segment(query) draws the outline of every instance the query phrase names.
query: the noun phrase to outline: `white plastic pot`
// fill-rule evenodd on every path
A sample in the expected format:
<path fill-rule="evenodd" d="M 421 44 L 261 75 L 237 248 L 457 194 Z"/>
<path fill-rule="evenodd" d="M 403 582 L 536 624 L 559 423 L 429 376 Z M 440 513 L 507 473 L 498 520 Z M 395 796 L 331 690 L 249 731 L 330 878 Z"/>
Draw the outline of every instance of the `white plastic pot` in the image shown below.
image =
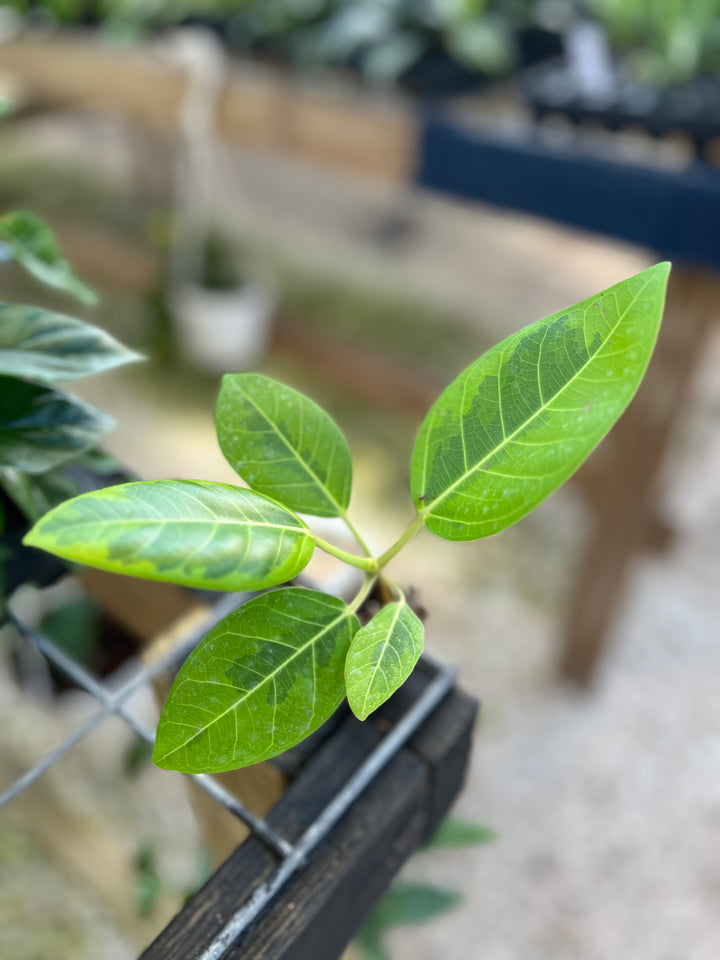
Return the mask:
<path fill-rule="evenodd" d="M 178 288 L 172 296 L 170 305 L 175 326 L 178 344 L 183 357 L 197 369 L 214 374 L 253 368 L 262 360 L 268 348 L 276 300 L 273 289 L 259 281 L 251 281 L 236 289 L 220 290 L 189 285 Z"/>

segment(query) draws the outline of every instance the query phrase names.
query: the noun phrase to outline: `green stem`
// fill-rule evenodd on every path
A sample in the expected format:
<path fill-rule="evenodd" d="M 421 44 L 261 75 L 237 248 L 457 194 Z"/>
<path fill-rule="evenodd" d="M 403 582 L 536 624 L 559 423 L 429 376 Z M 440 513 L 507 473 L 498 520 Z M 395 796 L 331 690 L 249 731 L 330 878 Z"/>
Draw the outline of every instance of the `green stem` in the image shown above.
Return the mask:
<path fill-rule="evenodd" d="M 345 524 L 367 558 L 372 557 L 372 554 L 366 542 L 344 511 L 340 515 Z"/>
<path fill-rule="evenodd" d="M 366 576 L 362 586 L 358 593 L 348 605 L 349 610 L 354 613 L 360 608 L 372 590 L 377 578 L 374 574 Z"/>
<path fill-rule="evenodd" d="M 381 569 L 395 557 L 417 534 L 424 524 L 424 514 L 418 513 L 397 541 L 384 553 L 377 559 L 378 568 Z"/>
<path fill-rule="evenodd" d="M 317 546 L 327 553 L 353 566 L 371 573 L 375 573 L 378 568 L 378 561 L 371 557 L 361 557 L 351 554 L 313 534 L 314 539 Z"/>

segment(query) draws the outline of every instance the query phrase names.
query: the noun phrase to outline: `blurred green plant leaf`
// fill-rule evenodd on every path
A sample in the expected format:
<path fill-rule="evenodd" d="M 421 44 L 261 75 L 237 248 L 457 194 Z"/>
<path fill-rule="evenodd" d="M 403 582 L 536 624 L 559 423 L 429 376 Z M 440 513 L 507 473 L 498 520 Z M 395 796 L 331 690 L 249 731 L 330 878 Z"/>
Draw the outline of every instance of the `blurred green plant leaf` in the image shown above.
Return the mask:
<path fill-rule="evenodd" d="M 87 305 L 95 305 L 98 300 L 97 295 L 75 273 L 63 254 L 53 232 L 42 219 L 27 211 L 16 211 L 0 217 L 0 242 L 6 246 L 12 257 L 30 273 L 42 282 L 72 295 Z"/>
<path fill-rule="evenodd" d="M 163 884 L 157 869 L 154 849 L 147 844 L 139 852 L 135 862 L 135 900 L 137 907 L 138 915 L 143 918 L 150 917 L 154 912 L 163 889 Z"/>
<path fill-rule="evenodd" d="M 215 772 L 239 768 L 271 758 L 297 744 L 329 718 L 344 698 L 343 665 L 350 641 L 359 624 L 356 617 L 340 599 L 311 589 L 285 588 L 250 600 L 217 624 L 189 656 L 174 682 L 159 722 L 153 759 L 158 766 L 184 772 Z"/>
<path fill-rule="evenodd" d="M 102 412 L 78 399 L 46 387 L 9 377 L 0 376 L 0 467 L 9 467 L 35 474 L 48 470 L 96 445 L 114 427 L 114 421 Z"/>
<path fill-rule="evenodd" d="M 357 717 L 363 720 L 383 703 L 406 681 L 422 652 L 424 631 L 422 623 L 406 601 L 388 603 L 364 626 L 357 631 L 350 646 L 345 667 L 345 675 L 349 705 Z"/>
<path fill-rule="evenodd" d="M 88 665 L 93 652 L 100 640 L 101 608 L 90 596 L 83 596 L 73 599 L 50 611 L 43 617 L 40 627 L 42 634 L 54 642 L 57 646 L 74 659 Z"/>
<path fill-rule="evenodd" d="M 40 474 L 32 475 L 16 469 L 0 469 L 0 485 L 28 519 L 34 522 L 58 504 L 82 492 L 72 478 L 66 474 L 63 465 Z"/>
<path fill-rule="evenodd" d="M 132 779 L 136 778 L 150 762 L 152 758 L 153 745 L 137 734 L 129 744 L 123 756 L 123 767 L 125 775 Z"/>
<path fill-rule="evenodd" d="M 38 547 L 70 561 L 141 578 L 215 590 L 259 589 L 279 584 L 293 578 L 308 562 L 314 549 L 314 540 L 304 523 L 286 508 L 252 491 L 220 483 L 169 480 L 128 483 L 82 495 L 59 505 L 43 517 L 24 538 L 24 544 Z"/>
<path fill-rule="evenodd" d="M 124 364 L 142 359 L 140 355 L 122 345 L 110 335 L 97 327 L 79 320 L 32 306 L 0 304 L 0 373 L 46 381 L 69 380 L 103 371 Z"/>
<path fill-rule="evenodd" d="M 493 842 L 497 839 L 497 835 L 491 828 L 478 824 L 452 817 L 446 817 L 441 823 L 424 849 L 427 850 L 444 848 L 453 849 L 469 847 Z"/>
<path fill-rule="evenodd" d="M 384 946 L 383 939 L 388 932 L 396 927 L 425 924 L 457 908 L 464 900 L 459 892 L 422 884 L 397 884 L 391 887 L 358 935 L 356 944 L 363 960 L 390 960 L 390 955 Z"/>
<path fill-rule="evenodd" d="M 216 415 L 219 444 L 228 462 L 252 488 L 275 498 L 295 510 L 317 516 L 331 517 L 343 515 L 349 503 L 352 479 L 351 455 L 345 438 L 333 420 L 314 402 L 299 392 L 272 379 L 256 374 L 228 374 L 223 379 Z"/>
<path fill-rule="evenodd" d="M 499 532 L 521 518 L 562 484 L 578 467 L 611 428 L 635 394 L 647 366 L 659 329 L 670 265 L 663 262 L 576 305 L 533 324 L 502 341 L 464 371 L 438 398 L 421 427 L 412 458 L 411 491 L 417 508 L 431 532 L 451 540 L 473 540 Z"/>

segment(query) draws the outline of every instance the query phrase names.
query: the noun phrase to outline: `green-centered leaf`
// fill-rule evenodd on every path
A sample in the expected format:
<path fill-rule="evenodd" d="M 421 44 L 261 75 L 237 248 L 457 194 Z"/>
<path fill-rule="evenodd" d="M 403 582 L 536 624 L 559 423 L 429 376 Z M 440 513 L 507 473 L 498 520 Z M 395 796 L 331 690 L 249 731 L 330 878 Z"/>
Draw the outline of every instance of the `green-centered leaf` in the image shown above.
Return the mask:
<path fill-rule="evenodd" d="M 32 306 L 0 304 L 0 373 L 46 381 L 69 380 L 103 371 L 127 363 L 142 359 L 140 355 L 126 348 L 110 335 L 97 327 L 79 320 Z"/>
<path fill-rule="evenodd" d="M 102 412 L 76 398 L 49 388 L 10 377 L 0 377 L 0 467 L 12 467 L 30 473 L 41 473 L 79 454 L 97 444 L 114 427 L 114 421 Z"/>
<path fill-rule="evenodd" d="M 0 242 L 7 247 L 13 259 L 22 265 L 25 269 L 42 282 L 77 297 L 83 303 L 91 305 L 97 302 L 97 295 L 75 273 L 63 254 L 53 232 L 42 219 L 27 211 L 16 211 L 0 217 Z"/>
<path fill-rule="evenodd" d="M 517 521 L 563 483 L 578 467 L 609 430 L 634 396 L 647 366 L 659 328 L 670 264 L 661 263 L 591 298 L 529 326 L 498 344 L 463 372 L 438 398 L 421 427 L 412 458 L 411 491 L 417 508 L 431 532 L 451 540 L 473 540 L 496 533 Z"/>
<path fill-rule="evenodd" d="M 220 483 L 170 480 L 127 483 L 82 495 L 59 505 L 40 520 L 25 537 L 24 544 L 38 547 L 67 560 L 131 576 L 201 588 L 228 591 L 263 588 L 283 583 L 298 574 L 309 561 L 315 542 L 305 524 L 286 508 L 252 491 Z"/>
<path fill-rule="evenodd" d="M 409 676 L 422 651 L 424 632 L 422 622 L 405 601 L 387 604 L 364 626 L 355 634 L 347 658 L 345 672 L 348 702 L 357 717 L 363 720 L 391 696 Z"/>
<path fill-rule="evenodd" d="M 160 767 L 187 772 L 215 772 L 243 767 L 272 757 L 297 744 L 330 717 L 344 698 L 343 665 L 350 641 L 359 624 L 356 617 L 340 599 L 313 590 L 286 588 L 250 600 L 217 624 L 190 655 L 175 680 L 160 719 L 153 758 Z"/>
<path fill-rule="evenodd" d="M 318 405 L 296 390 L 258 374 L 228 374 L 223 379 L 216 415 L 219 444 L 229 463 L 251 487 L 277 499 L 300 512 L 326 517 L 342 515 L 349 503 L 352 479 L 351 455 L 345 438 L 333 420 Z"/>

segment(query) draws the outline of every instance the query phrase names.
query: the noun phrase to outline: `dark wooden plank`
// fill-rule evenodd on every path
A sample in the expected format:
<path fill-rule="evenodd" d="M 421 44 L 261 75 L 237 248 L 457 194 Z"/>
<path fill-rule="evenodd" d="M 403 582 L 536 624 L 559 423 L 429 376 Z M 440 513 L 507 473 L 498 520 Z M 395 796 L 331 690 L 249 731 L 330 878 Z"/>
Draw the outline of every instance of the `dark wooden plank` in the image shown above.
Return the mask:
<path fill-rule="evenodd" d="M 382 896 L 398 869 L 421 843 L 425 835 L 425 799 L 428 770 L 409 752 L 402 750 L 383 771 L 313 856 L 307 868 L 294 876 L 253 927 L 249 929 L 228 954 L 229 960 L 336 960 Z"/>
<path fill-rule="evenodd" d="M 464 776 L 476 712 L 474 700 L 454 690 L 424 723 L 411 742 L 394 757 L 310 857 L 309 863 L 295 875 L 226 956 L 249 960 L 335 960 L 380 899 L 400 865 L 427 838 L 456 795 Z M 267 819 L 289 840 L 297 839 L 380 741 L 389 724 L 430 681 L 426 668 L 419 668 L 409 684 L 374 722 L 361 723 L 349 715 L 309 760 Z M 252 838 L 240 847 L 144 953 L 141 960 L 176 960 L 196 956 L 275 867 L 277 860 L 261 843 Z"/>
<path fill-rule="evenodd" d="M 720 313 L 720 279 L 698 270 L 676 267 L 671 274 L 665 316 L 654 356 L 637 396 L 614 429 L 613 455 L 606 464 L 605 477 L 596 506 L 595 523 L 581 562 L 563 637 L 560 670 L 562 676 L 584 686 L 591 681 L 632 560 L 646 543 L 657 500 L 657 477 L 676 422 L 682 411 L 697 360 L 702 354 L 713 319 Z"/>
<path fill-rule="evenodd" d="M 141 960 L 184 960 L 200 952 L 220 931 L 230 917 L 269 875 L 278 862 L 273 853 L 255 838 L 250 838 L 218 869 L 204 886 L 141 956 Z M 332 739 L 324 744 L 289 788 L 267 818 L 270 823 L 290 841 L 296 840 L 379 741 L 381 735 L 370 725 L 358 725 L 353 718 L 348 718 Z"/>
<path fill-rule="evenodd" d="M 682 170 L 657 170 L 630 163 L 613 162 L 578 149 L 560 149 L 546 145 L 535 135 L 513 140 L 467 126 L 447 117 L 428 115 L 422 131 L 416 182 L 420 186 L 510 209 L 533 214 L 567 225 L 582 228 L 659 250 L 663 257 L 676 258 L 692 265 L 720 268 L 720 232 L 715 227 L 720 218 L 720 170 L 697 162 Z"/>

